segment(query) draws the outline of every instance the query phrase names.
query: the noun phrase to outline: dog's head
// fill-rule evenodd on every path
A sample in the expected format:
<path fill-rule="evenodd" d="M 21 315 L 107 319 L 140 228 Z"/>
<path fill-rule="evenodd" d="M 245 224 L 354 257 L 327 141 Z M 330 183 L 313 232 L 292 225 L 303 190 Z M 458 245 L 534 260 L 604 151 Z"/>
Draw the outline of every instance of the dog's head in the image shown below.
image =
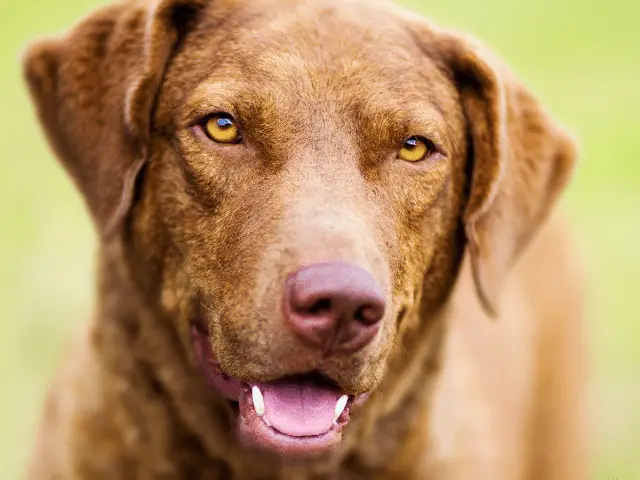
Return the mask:
<path fill-rule="evenodd" d="M 43 124 L 57 154 L 81 190 L 104 242 L 121 242 L 137 283 L 172 320 L 194 363 L 219 395 L 239 404 L 238 433 L 250 443 L 288 456 L 322 452 L 338 442 L 352 406 L 377 387 L 393 354 L 408 337 L 414 344 L 451 290 L 465 247 L 470 252 L 478 293 L 487 312 L 496 313 L 500 288 L 509 270 L 566 183 L 574 163 L 573 144 L 502 65 L 473 42 L 451 32 L 438 29 L 391 6 L 372 2 L 256 0 L 164 0 L 157 2 L 127 2 L 93 13 L 67 36 L 31 47 L 26 57 L 26 75 Z"/>

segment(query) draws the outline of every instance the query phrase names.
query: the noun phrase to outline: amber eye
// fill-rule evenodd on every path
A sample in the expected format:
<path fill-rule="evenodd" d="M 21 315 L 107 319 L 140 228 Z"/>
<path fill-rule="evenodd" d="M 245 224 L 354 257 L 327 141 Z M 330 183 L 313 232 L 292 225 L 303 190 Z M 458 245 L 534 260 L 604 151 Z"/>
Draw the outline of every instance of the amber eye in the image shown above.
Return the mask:
<path fill-rule="evenodd" d="M 418 137 L 410 137 L 404 144 L 398 155 L 399 159 L 410 162 L 418 162 L 425 159 L 431 152 L 431 149 L 428 142 Z"/>
<path fill-rule="evenodd" d="M 217 114 L 208 118 L 203 125 L 203 130 L 210 139 L 218 143 L 227 144 L 233 144 L 238 143 L 241 139 L 239 129 L 232 117 L 226 114 Z"/>

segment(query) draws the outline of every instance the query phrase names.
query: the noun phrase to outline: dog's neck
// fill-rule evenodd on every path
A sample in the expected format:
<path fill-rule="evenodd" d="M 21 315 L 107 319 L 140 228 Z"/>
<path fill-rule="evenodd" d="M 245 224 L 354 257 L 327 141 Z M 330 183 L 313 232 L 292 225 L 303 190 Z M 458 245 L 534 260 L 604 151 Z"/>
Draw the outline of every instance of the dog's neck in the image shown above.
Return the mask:
<path fill-rule="evenodd" d="M 406 342 L 390 361 L 385 379 L 363 408 L 356 413 L 345 432 L 342 446 L 329 458 L 303 467 L 286 465 L 274 459 L 251 454 L 252 462 L 246 462 L 246 451 L 235 439 L 232 426 L 233 413 L 227 402 L 220 399 L 209 389 L 190 359 L 173 322 L 151 306 L 129 276 L 125 263 L 115 247 L 102 250 L 100 270 L 98 316 L 92 332 L 97 357 L 111 384 L 136 385 L 134 389 L 121 388 L 106 393 L 112 411 L 126 413 L 131 431 L 153 431 L 153 438 L 142 438 L 139 448 L 163 461 L 179 478 L 195 471 L 211 472 L 210 478 L 261 478 L 261 471 L 280 471 L 283 479 L 305 478 L 306 472 L 314 472 L 322 478 L 351 478 L 340 472 L 360 472 L 352 478 L 370 478 L 385 473 L 395 478 L 411 478 L 412 470 L 421 463 L 415 456 L 425 456 L 428 438 L 418 437 L 429 429 L 423 428 L 428 419 L 430 394 L 426 393 L 432 386 L 437 376 L 441 345 L 445 334 L 444 313 L 428 322 L 419 322 L 423 331 L 409 335 L 416 340 Z M 136 448 L 135 442 L 121 442 L 134 452 Z"/>

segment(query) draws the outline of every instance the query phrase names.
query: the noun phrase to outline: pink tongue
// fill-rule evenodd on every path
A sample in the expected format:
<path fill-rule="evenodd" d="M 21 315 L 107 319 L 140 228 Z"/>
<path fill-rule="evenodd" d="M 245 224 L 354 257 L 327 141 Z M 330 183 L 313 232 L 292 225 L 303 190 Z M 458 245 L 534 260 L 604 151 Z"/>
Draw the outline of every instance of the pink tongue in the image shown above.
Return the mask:
<path fill-rule="evenodd" d="M 294 437 L 313 436 L 324 434 L 330 430 L 332 426 L 336 403 L 341 396 L 339 391 L 309 383 L 303 383 L 285 380 L 280 380 L 275 382 L 258 385 L 264 397 L 265 411 L 265 416 L 271 426 L 280 432 Z"/>

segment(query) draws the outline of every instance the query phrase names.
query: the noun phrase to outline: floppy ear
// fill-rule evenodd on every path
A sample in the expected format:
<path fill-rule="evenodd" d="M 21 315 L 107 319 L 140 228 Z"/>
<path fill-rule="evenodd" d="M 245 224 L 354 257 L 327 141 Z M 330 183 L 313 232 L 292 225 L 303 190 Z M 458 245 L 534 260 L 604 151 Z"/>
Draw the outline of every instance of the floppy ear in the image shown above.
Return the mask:
<path fill-rule="evenodd" d="M 118 231 L 133 202 L 135 184 L 148 156 L 151 118 L 157 94 L 162 82 L 164 71 L 181 34 L 195 17 L 201 4 L 192 0 L 162 0 L 156 3 L 132 0 L 98 10 L 85 19 L 64 37 L 42 41 L 31 46 L 24 56 L 24 73 L 42 125 L 56 154 L 81 191 L 101 235 L 106 236 Z"/>
<path fill-rule="evenodd" d="M 509 271 L 551 209 L 570 178 L 577 156 L 573 140 L 544 110 L 539 101 L 532 96 L 502 63 L 480 45 L 455 33 L 439 31 L 437 43 L 439 53 L 458 88 L 471 139 L 472 178 L 468 202 L 463 218 L 477 291 L 486 310 L 493 316 L 497 315 L 500 292 Z"/>

